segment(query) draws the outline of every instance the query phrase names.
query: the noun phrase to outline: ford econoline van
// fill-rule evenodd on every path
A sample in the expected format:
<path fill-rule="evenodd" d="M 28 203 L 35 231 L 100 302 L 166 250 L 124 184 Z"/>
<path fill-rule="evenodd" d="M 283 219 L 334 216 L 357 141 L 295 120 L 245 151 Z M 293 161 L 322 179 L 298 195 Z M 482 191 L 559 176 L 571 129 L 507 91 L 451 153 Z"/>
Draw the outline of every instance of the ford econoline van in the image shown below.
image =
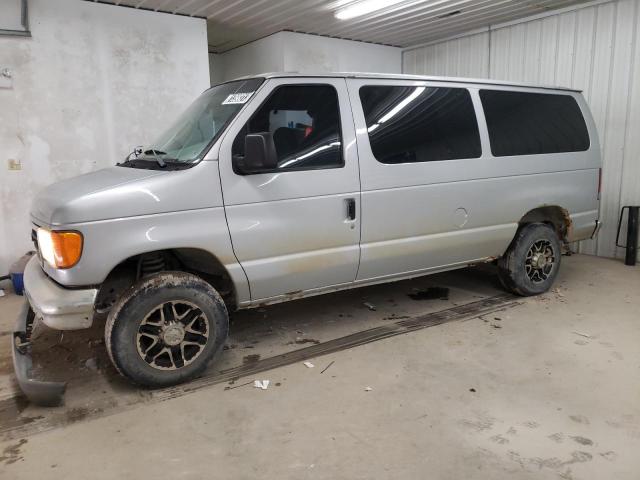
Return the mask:
<path fill-rule="evenodd" d="M 286 73 L 258 75 L 210 87 L 153 143 L 136 149 L 118 165 L 50 185 L 36 199 L 32 207 L 33 239 L 37 252 L 25 270 L 26 301 L 14 337 L 14 363 L 21 388 L 37 403 L 52 403 L 60 399 L 65 384 L 31 379 L 30 336 L 34 320 L 60 330 L 89 328 L 96 314 L 106 314 L 105 343 L 116 369 L 137 384 L 151 388 L 172 385 L 199 376 L 224 345 L 228 330 L 228 312 L 329 292 L 460 268 L 480 262 L 495 262 L 505 289 L 522 296 L 547 292 L 559 272 L 563 244 L 593 237 L 598 229 L 600 154 L 597 132 L 585 100 L 579 91 L 484 80 L 367 74 L 332 74 L 313 76 Z"/>

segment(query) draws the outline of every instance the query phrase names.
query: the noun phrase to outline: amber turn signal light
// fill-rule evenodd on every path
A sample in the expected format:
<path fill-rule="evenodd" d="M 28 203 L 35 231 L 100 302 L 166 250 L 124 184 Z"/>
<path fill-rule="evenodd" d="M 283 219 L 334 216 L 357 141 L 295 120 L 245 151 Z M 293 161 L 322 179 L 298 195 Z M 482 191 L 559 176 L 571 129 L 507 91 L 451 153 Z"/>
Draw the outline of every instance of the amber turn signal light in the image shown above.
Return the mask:
<path fill-rule="evenodd" d="M 81 257 L 83 245 L 83 238 L 81 233 L 73 231 L 51 231 L 40 228 L 37 233 L 39 247 L 41 256 L 53 267 L 63 269 L 70 268 L 77 264 Z"/>

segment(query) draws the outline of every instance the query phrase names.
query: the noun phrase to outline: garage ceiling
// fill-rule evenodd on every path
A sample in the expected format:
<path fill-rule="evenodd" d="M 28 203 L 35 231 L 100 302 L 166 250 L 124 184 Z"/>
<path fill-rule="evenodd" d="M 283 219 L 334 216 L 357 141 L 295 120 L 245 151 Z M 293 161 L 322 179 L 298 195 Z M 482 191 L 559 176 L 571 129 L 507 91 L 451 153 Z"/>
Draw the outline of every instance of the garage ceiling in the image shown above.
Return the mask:
<path fill-rule="evenodd" d="M 111 0 L 102 2 L 137 8 L 206 18 L 208 22 L 210 52 L 223 52 L 257 39 L 282 30 L 295 31 L 404 47 L 411 46 L 444 38 L 478 28 L 509 21 L 580 3 L 586 3 L 586 0 L 390 0 L 385 8 L 347 20 L 340 20 L 335 17 L 335 12 L 367 0 Z"/>

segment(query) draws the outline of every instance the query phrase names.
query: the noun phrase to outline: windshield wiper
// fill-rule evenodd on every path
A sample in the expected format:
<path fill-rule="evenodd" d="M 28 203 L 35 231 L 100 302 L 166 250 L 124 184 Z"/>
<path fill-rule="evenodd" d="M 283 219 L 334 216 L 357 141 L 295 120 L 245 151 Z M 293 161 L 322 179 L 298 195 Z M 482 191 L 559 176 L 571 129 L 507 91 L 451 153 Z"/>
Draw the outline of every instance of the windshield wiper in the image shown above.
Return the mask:
<path fill-rule="evenodd" d="M 144 151 L 144 155 L 148 155 L 150 152 L 158 164 L 161 168 L 165 168 L 166 167 L 166 163 L 159 157 L 156 155 L 166 155 L 166 152 L 164 152 L 159 150 L 149 149 Z"/>
<path fill-rule="evenodd" d="M 144 150 L 143 147 L 136 147 L 127 157 L 123 162 L 115 164 L 119 166 L 130 166 L 134 168 L 146 168 L 141 165 L 147 162 L 151 162 L 155 161 L 161 169 L 167 168 L 171 170 L 176 170 L 190 167 L 189 163 L 182 162 L 176 158 L 171 158 L 165 157 L 164 159 L 159 157 L 168 155 L 166 152 L 152 148 Z"/>
<path fill-rule="evenodd" d="M 119 162 L 116 163 L 117 166 L 124 165 L 125 165 L 132 162 L 133 160 L 134 162 L 141 153 L 142 155 L 142 147 L 140 146 L 136 146 L 133 151 L 128 154 L 124 162 L 121 163 Z M 135 158 L 132 160 L 132 156 Z"/>

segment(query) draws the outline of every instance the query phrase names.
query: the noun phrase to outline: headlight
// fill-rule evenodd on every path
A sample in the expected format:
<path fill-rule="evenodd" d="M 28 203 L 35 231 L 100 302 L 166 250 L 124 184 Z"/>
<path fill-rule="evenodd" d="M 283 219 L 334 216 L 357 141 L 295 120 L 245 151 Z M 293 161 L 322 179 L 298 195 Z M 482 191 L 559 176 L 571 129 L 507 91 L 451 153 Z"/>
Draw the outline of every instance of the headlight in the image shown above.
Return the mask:
<path fill-rule="evenodd" d="M 73 231 L 50 231 L 45 229 L 39 228 L 37 232 L 38 245 L 41 255 L 52 267 L 64 269 L 74 266 L 79 260 L 81 256 L 83 244 L 83 238 L 81 233 Z"/>

